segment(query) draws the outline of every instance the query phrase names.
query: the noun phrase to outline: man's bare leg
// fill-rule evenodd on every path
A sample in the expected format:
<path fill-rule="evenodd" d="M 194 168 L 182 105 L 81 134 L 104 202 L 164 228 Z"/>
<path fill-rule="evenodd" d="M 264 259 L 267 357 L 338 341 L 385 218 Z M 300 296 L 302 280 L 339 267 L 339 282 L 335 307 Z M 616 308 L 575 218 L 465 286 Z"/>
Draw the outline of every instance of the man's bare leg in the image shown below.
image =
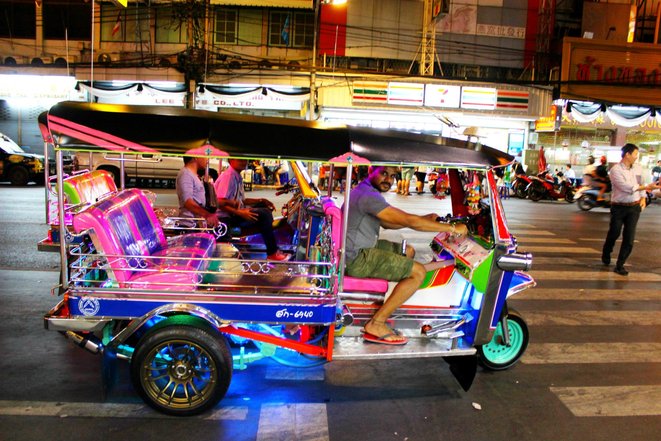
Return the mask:
<path fill-rule="evenodd" d="M 366 332 L 377 337 L 389 336 L 383 340 L 394 342 L 407 340 L 401 336 L 393 335 L 393 330 L 386 325 L 387 319 L 391 316 L 393 312 L 415 293 L 424 279 L 426 271 L 423 265 L 414 261 L 412 272 L 410 276 L 400 281 L 395 287 L 393 291 L 386 301 L 365 326 L 364 328 Z"/>

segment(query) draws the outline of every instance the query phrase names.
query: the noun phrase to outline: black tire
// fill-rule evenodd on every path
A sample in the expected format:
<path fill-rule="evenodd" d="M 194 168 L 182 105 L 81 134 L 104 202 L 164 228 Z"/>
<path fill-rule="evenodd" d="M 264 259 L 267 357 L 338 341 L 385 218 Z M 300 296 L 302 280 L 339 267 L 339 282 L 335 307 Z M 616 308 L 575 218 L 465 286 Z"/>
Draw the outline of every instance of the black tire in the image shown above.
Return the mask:
<path fill-rule="evenodd" d="M 163 413 L 176 416 L 187 416 L 199 414 L 213 408 L 225 395 L 230 385 L 232 374 L 232 358 L 225 337 L 211 329 L 182 325 L 170 325 L 147 333 L 138 344 L 131 360 L 131 378 L 135 389 L 148 405 Z"/>
<path fill-rule="evenodd" d="M 527 193 L 526 189 L 522 183 L 518 183 L 514 188 L 514 192 L 515 196 L 521 199 L 525 199 L 527 197 Z"/>
<path fill-rule="evenodd" d="M 577 203 L 578 207 L 583 211 L 588 211 L 594 208 L 596 201 L 589 195 L 584 195 L 586 194 L 582 195 L 578 198 Z"/>
<path fill-rule="evenodd" d="M 16 165 L 11 168 L 8 173 L 8 178 L 12 185 L 17 186 L 26 186 L 29 181 L 29 170 L 22 166 Z"/>
<path fill-rule="evenodd" d="M 433 181 L 429 183 L 429 188 L 430 192 L 434 195 L 436 195 L 438 191 L 436 187 L 437 183 L 437 181 Z"/>
<path fill-rule="evenodd" d="M 97 169 L 106 171 L 112 175 L 114 181 L 117 188 L 120 188 L 121 182 L 120 175 L 120 171 L 118 168 L 110 166 L 102 166 Z M 129 183 L 128 182 L 125 178 L 125 184 Z"/>
<path fill-rule="evenodd" d="M 507 320 L 510 337 L 510 346 L 505 345 L 503 341 L 502 323 L 499 322 L 498 326 L 491 341 L 488 343 L 477 348 L 479 361 L 482 366 L 490 370 L 505 370 L 517 363 L 527 348 L 529 341 L 529 332 L 526 322 L 516 310 L 510 308 L 508 312 Z"/>
<path fill-rule="evenodd" d="M 569 203 L 574 203 L 575 201 L 574 197 L 574 193 L 573 189 L 569 188 L 566 191 L 565 196 L 565 200 Z"/>
<path fill-rule="evenodd" d="M 534 184 L 529 188 L 528 192 L 528 196 L 532 201 L 537 202 L 543 198 L 544 196 L 544 190 L 538 185 Z"/>

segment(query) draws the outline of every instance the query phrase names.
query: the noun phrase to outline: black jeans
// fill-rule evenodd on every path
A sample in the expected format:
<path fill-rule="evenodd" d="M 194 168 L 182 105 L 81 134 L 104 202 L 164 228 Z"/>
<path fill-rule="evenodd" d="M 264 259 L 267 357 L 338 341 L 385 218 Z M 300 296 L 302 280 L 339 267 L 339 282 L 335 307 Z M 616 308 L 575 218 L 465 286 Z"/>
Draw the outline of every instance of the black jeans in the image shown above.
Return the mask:
<path fill-rule="evenodd" d="M 603 256 L 610 256 L 614 248 L 615 243 L 619 237 L 621 232 L 623 236 L 619 253 L 616 264 L 618 267 L 622 267 L 631 253 L 633 248 L 637 223 L 641 212 L 640 205 L 627 206 L 617 205 L 611 205 L 611 215 L 609 228 L 603 248 Z"/>
<path fill-rule="evenodd" d="M 226 219 L 220 218 L 221 222 L 225 221 L 231 226 L 237 226 L 242 228 L 253 227 L 257 228 L 263 239 L 266 247 L 267 256 L 274 253 L 278 250 L 277 242 L 273 230 L 273 216 L 270 209 L 263 207 L 250 207 L 252 211 L 258 215 L 257 221 L 248 221 L 238 216 L 232 216 Z"/>

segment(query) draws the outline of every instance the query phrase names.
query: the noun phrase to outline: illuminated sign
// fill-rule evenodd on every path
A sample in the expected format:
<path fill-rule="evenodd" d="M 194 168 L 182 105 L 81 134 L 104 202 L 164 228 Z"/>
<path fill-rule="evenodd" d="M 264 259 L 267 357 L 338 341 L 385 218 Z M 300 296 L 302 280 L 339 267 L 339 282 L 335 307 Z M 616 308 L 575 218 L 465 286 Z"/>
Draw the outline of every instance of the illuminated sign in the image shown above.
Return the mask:
<path fill-rule="evenodd" d="M 422 106 L 424 101 L 424 84 L 414 83 L 405 83 L 391 82 L 388 86 L 388 95 L 387 100 L 388 104 L 415 106 Z"/>
<path fill-rule="evenodd" d="M 425 106 L 434 107 L 455 108 L 459 108 L 461 95 L 461 86 L 455 86 L 432 84 L 427 84 L 425 87 L 425 93 L 424 102 Z"/>
<path fill-rule="evenodd" d="M 561 121 L 562 117 L 562 112 L 560 108 L 556 105 L 552 105 L 551 108 L 550 116 L 541 118 L 535 121 L 535 132 L 552 132 L 560 130 Z"/>
<path fill-rule="evenodd" d="M 497 90 L 493 88 L 469 87 L 462 87 L 461 102 L 461 107 L 467 109 L 494 110 L 496 105 L 496 96 Z"/>

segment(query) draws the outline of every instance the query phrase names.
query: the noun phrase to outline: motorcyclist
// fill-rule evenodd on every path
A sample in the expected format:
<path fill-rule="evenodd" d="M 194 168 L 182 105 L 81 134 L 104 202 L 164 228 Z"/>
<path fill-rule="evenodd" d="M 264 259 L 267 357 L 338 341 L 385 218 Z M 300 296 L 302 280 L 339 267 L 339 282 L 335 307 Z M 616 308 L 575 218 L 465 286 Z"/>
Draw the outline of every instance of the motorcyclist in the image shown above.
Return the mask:
<path fill-rule="evenodd" d="M 600 165 L 596 166 L 593 178 L 594 185 L 599 188 L 599 192 L 597 197 L 597 201 L 603 201 L 604 199 L 603 194 L 609 189 L 610 185 L 610 180 L 608 172 L 608 164 L 606 156 L 602 156 L 600 159 Z"/>

